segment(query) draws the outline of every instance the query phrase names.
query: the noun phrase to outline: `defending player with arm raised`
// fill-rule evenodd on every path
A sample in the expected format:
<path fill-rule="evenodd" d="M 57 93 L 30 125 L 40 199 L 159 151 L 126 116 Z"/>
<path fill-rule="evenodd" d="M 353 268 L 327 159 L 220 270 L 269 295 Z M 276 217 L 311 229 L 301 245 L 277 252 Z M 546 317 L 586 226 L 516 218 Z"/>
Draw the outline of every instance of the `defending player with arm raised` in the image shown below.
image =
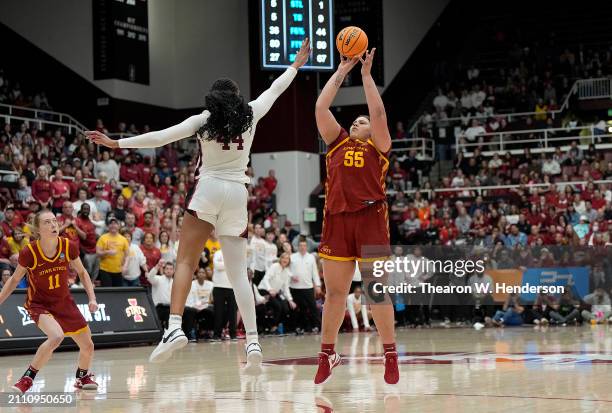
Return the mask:
<path fill-rule="evenodd" d="M 371 75 L 371 69 L 375 48 L 362 57 L 343 58 L 337 70 L 324 87 L 317 101 L 315 112 L 318 130 L 323 139 L 328 145 L 326 160 L 327 177 L 325 185 L 325 201 L 322 238 L 319 248 L 319 255 L 323 260 L 326 290 L 326 296 L 322 322 L 322 343 L 319 355 L 319 367 L 314 380 L 316 384 L 322 384 L 331 377 L 332 369 L 340 364 L 340 357 L 334 350 L 338 332 L 343 320 L 346 300 L 355 270 L 355 261 L 359 262 L 359 268 L 362 273 L 372 273 L 372 261 L 390 256 L 388 220 L 388 208 L 386 200 L 385 179 L 389 164 L 388 158 L 391 142 L 384 105 Z M 340 126 L 329 109 L 345 77 L 358 62 L 362 63 L 361 72 L 369 114 L 356 117 L 348 132 Z M 385 354 L 385 382 L 395 384 L 399 379 L 395 341 L 393 305 L 371 305 L 373 318 L 383 342 Z M 370 247 L 367 252 L 362 249 L 366 246 Z"/>
<path fill-rule="evenodd" d="M 31 364 L 19 381 L 12 387 L 15 391 L 24 393 L 30 388 L 37 373 L 50 359 L 54 351 L 61 343 L 65 336 L 70 336 L 79 347 L 79 357 L 74 388 L 89 390 L 95 390 L 98 386 L 89 370 L 93 359 L 94 347 L 89 327 L 71 296 L 68 284 L 69 266 L 75 269 L 88 295 L 90 313 L 98 310 L 92 282 L 79 257 L 79 249 L 66 238 L 59 237 L 59 226 L 56 218 L 51 211 L 44 210 L 36 213 L 32 224 L 33 232 L 39 234 L 39 239 L 30 243 L 22 249 L 19 255 L 17 268 L 0 293 L 0 305 L 4 302 L 24 276 L 28 274 L 28 288 L 26 301 L 24 305 L 30 316 L 48 338 L 40 345 Z"/>
<path fill-rule="evenodd" d="M 216 80 L 205 98 L 204 111 L 168 129 L 114 141 L 98 131 L 85 132 L 92 142 L 112 148 L 153 148 L 196 135 L 199 145 L 196 176 L 196 185 L 186 203 L 187 212 L 181 229 L 175 276 L 172 288 L 169 324 L 160 343 L 149 359 L 153 362 L 162 362 L 170 357 L 173 351 L 186 345 L 188 340 L 181 328 L 182 316 L 191 285 L 192 276 L 197 266 L 203 246 L 214 229 L 219 237 L 226 262 L 226 268 L 246 330 L 247 372 L 256 372 L 260 370 L 262 355 L 258 340 L 253 293 L 247 277 L 246 252 L 247 243 L 245 237 L 248 221 L 247 202 L 248 192 L 245 186 L 250 180 L 246 172 L 257 123 L 269 110 L 276 100 L 289 86 L 297 74 L 297 70 L 307 62 L 311 52 L 309 40 L 305 38 L 293 64 L 256 99 L 247 104 L 240 92 L 238 85 L 233 80 L 224 78 Z"/>

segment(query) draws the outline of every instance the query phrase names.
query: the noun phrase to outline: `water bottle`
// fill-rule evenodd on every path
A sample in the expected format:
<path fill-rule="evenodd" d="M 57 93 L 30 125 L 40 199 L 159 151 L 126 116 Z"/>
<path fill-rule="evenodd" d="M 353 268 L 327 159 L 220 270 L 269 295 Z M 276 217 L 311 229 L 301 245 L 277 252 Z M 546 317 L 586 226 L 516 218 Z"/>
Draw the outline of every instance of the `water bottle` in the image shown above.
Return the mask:
<path fill-rule="evenodd" d="M 278 328 L 277 330 L 279 334 L 284 334 L 284 327 L 283 323 L 279 323 Z"/>

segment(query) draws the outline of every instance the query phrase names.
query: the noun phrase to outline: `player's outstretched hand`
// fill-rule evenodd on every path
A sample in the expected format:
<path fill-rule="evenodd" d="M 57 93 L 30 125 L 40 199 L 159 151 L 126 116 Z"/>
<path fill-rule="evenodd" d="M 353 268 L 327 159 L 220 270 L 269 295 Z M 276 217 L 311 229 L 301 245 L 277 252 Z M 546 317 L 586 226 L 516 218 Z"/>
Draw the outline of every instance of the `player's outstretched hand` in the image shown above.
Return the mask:
<path fill-rule="evenodd" d="M 338 69 L 343 75 L 347 75 L 358 62 L 359 62 L 360 58 L 358 57 L 349 58 L 345 56 L 341 55 L 341 60 Z"/>
<path fill-rule="evenodd" d="M 309 38 L 305 38 L 303 41 L 299 51 L 297 52 L 295 60 L 292 65 L 295 69 L 299 69 L 301 67 L 306 64 L 309 59 L 311 53 L 310 42 Z"/>
<path fill-rule="evenodd" d="M 376 49 L 377 48 L 374 48 L 369 51 L 366 51 L 365 55 L 365 59 L 361 57 L 358 59 L 361 61 L 362 65 L 361 71 L 362 77 L 365 76 L 369 76 L 371 75 L 371 71 L 372 63 Z"/>
<path fill-rule="evenodd" d="M 98 145 L 101 145 L 110 148 L 118 148 L 118 142 L 109 138 L 109 137 L 102 133 L 98 131 L 85 131 L 84 133 L 88 138 L 92 142 Z"/>
<path fill-rule="evenodd" d="M 90 313 L 95 313 L 98 309 L 98 305 L 96 301 L 94 300 L 90 300 L 92 301 L 89 301 L 88 305 Z"/>

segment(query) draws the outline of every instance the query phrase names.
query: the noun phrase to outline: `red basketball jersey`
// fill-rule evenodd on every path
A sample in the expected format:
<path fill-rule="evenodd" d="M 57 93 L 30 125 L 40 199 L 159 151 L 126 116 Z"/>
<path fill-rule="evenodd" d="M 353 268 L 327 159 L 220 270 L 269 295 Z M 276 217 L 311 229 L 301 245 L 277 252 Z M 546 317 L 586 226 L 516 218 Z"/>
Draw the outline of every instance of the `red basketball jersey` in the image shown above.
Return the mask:
<path fill-rule="evenodd" d="M 326 211 L 331 214 L 346 212 L 354 212 L 366 207 L 377 201 L 386 200 L 385 185 L 385 180 L 389 164 L 387 155 L 379 151 L 371 140 L 364 142 L 350 138 L 346 130 L 342 128 L 337 139 L 329 145 L 326 160 L 327 177 L 325 185 L 325 192 L 326 196 L 325 207 Z"/>
<path fill-rule="evenodd" d="M 29 304 L 33 302 L 43 304 L 55 304 L 70 296 L 68 279 L 69 277 L 69 264 L 71 260 L 76 259 L 79 255 L 78 248 L 66 238 L 58 237 L 58 247 L 55 255 L 51 258 L 45 256 L 38 240 L 30 243 L 20 251 L 18 263 L 28 269 L 28 287 L 27 298 L 25 307 L 28 308 Z"/>

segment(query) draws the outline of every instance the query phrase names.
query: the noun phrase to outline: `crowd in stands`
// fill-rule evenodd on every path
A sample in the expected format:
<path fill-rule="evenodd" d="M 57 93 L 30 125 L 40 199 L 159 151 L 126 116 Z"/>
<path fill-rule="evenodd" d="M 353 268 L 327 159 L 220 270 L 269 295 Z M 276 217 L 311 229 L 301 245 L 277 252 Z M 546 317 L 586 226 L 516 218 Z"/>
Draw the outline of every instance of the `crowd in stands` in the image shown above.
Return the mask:
<path fill-rule="evenodd" d="M 5 74 L 3 69 L 0 66 L 0 103 L 33 108 L 44 110 L 51 110 L 47 97 L 44 91 L 34 91 L 26 89 L 23 89 L 18 81 L 11 79 Z"/>
<path fill-rule="evenodd" d="M 458 64 L 453 81 L 439 87 L 430 107 L 421 116 L 416 132 L 416 136 L 435 138 L 440 159 L 448 159 L 448 148 L 456 142 L 475 143 L 484 133 L 497 133 L 533 129 L 568 128 L 568 136 L 576 136 L 580 132 L 570 130 L 581 125 L 581 121 L 571 114 L 565 114 L 562 118 L 551 113 L 558 110 L 571 88 L 575 79 L 584 78 L 604 77 L 612 74 L 612 46 L 589 48 L 579 45 L 574 48 L 557 48 L 552 40 L 544 46 L 533 43 L 522 47 L 517 44 L 502 46 L 508 48 L 507 60 L 498 68 L 482 71 L 474 65 L 467 67 Z M 396 127 L 396 138 L 406 138 L 407 134 L 403 124 Z M 520 136 L 522 140 L 529 138 L 541 138 L 541 133 L 531 136 Z M 530 113 L 523 115 L 507 117 L 503 113 Z M 600 126 L 599 118 L 592 122 Z M 605 128 L 600 133 L 605 133 Z"/>

